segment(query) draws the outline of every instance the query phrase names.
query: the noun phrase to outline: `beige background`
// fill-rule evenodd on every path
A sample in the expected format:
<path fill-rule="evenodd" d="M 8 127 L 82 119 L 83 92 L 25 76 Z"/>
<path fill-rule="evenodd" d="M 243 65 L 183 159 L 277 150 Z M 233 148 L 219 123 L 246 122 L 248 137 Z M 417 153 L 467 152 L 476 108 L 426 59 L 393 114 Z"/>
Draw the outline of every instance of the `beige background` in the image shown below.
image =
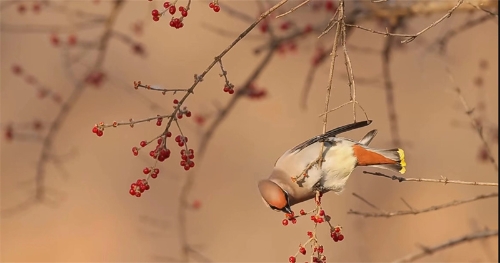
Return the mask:
<path fill-rule="evenodd" d="M 178 189 L 186 173 L 177 164 L 177 156 L 161 164 L 161 174 L 152 184 L 152 189 L 140 198 L 131 198 L 127 192 L 131 182 L 142 176 L 142 167 L 153 164 L 149 158 L 132 156 L 130 147 L 161 132 L 153 123 L 130 128 L 109 129 L 101 139 L 89 132 L 96 122 L 135 119 L 168 112 L 174 96 L 133 90 L 132 81 L 138 80 L 171 88 L 184 88 L 191 84 L 194 73 L 200 73 L 208 64 L 232 39 L 206 30 L 202 25 L 208 24 L 222 27 L 231 32 L 240 32 L 247 26 L 222 13 L 215 14 L 204 4 L 195 4 L 182 30 L 172 30 L 165 21 L 151 22 L 148 1 L 134 1 L 125 5 L 117 24 L 119 31 L 129 32 L 133 22 L 145 19 L 144 35 L 135 39 L 147 45 L 148 57 L 144 59 L 132 54 L 128 46 L 117 40 L 113 40 L 104 65 L 110 80 L 100 90 L 88 87 L 59 133 L 53 152 L 63 155 L 74 152 L 62 165 L 67 174 L 52 164 L 47 165 L 47 183 L 58 205 L 38 205 L 1 219 L 1 261 L 61 261 L 140 262 L 176 258 L 179 253 L 176 216 Z M 314 44 L 312 40 L 299 43 L 299 53 L 282 56 L 277 55 L 256 83 L 268 90 L 268 97 L 258 101 L 243 99 L 215 133 L 205 159 L 192 170 L 199 174 L 191 199 L 203 202 L 200 210 L 189 213 L 189 240 L 205 255 L 216 262 L 284 262 L 306 238 L 305 234 L 312 226 L 309 220 L 299 220 L 297 225 L 281 226 L 282 215 L 264 208 L 255 183 L 268 174 L 277 157 L 289 147 L 321 132 L 321 121 L 317 116 L 322 112 L 328 65 L 322 66 L 313 84 L 307 111 L 299 108 L 301 90 L 310 62 Z M 346 214 L 349 209 L 373 211 L 351 194 L 355 191 L 387 211 L 405 209 L 401 196 L 416 209 L 496 191 L 490 187 L 410 183 L 402 184 L 364 174 L 357 168 L 342 195 L 326 194 L 324 207 L 344 229 L 345 242 L 332 243 L 326 226 L 320 226 L 320 236 L 330 262 L 376 262 L 392 260 L 418 250 L 416 243 L 432 245 L 485 227 L 496 228 L 498 199 L 478 202 L 416 216 L 405 216 L 389 219 L 368 219 Z M 407 155 L 408 177 L 438 178 L 442 175 L 452 179 L 498 182 L 497 174 L 490 165 L 476 160 L 480 141 L 472 129 L 452 126 L 453 119 L 468 127 L 468 122 L 455 95 L 447 90 L 451 86 L 441 59 L 424 49 L 434 37 L 461 23 L 463 15 L 454 16 L 395 54 L 392 65 L 401 133 Z M 65 99 L 72 86 L 65 73 L 60 50 L 51 46 L 47 33 L 24 34 L 1 32 L 1 123 L 31 121 L 35 118 L 50 122 L 59 108 L 50 101 L 37 99 L 33 88 L 11 73 L 11 65 L 19 64 L 47 86 L 59 91 Z M 490 21 L 474 30 L 465 32 L 451 41 L 447 60 L 470 105 L 475 105 L 480 98 L 485 99 L 487 120 L 497 126 L 498 97 L 497 22 Z M 33 177 L 40 146 L 32 142 L 7 142 L 1 139 L 1 209 L 11 208 L 29 197 L 31 184 L 22 184 Z M 366 83 L 358 81 L 358 98 L 374 123 L 369 127 L 345 135 L 359 140 L 369 129 L 378 128 L 379 134 L 372 144 L 376 147 L 391 147 L 383 88 L 380 83 Z M 485 241 L 459 246 L 427 258 L 422 261 L 475 262 L 497 262 L 497 237 Z M 214 112 L 214 103 L 223 105 L 231 97 L 222 91 L 222 81 L 214 69 L 186 103 L 194 113 Z M 252 54 L 251 49 L 263 41 L 250 38 L 237 46 L 223 61 L 233 83 L 242 83 L 260 59 Z M 1 24 L 54 24 L 68 21 L 67 17 L 45 13 L 20 15 L 13 9 L 2 11 Z M 373 78 L 381 75 L 380 56 L 352 51 L 351 58 L 356 79 Z M 331 106 L 348 101 L 347 83 L 342 77 L 344 69 L 340 59 Z M 380 49 L 384 37 L 356 31 L 350 44 Z M 342 125 L 352 120 L 349 108 L 330 114 L 329 128 Z M 197 142 L 197 127 L 192 120 L 182 120 L 193 147 Z M 70 6 L 107 13 L 109 6 L 106 2 L 96 6 L 79 2 Z M 410 31 L 417 31 L 439 17 L 411 20 Z M 256 15 L 255 3 L 239 2 L 232 5 Z M 473 84 L 477 75 L 484 78 L 484 96 Z M 145 98 L 162 105 L 163 109 L 153 110 Z M 80 39 L 92 39 L 98 31 L 87 31 Z M 480 60 L 488 61 L 489 69 L 481 70 L 478 66 Z M 312 203 L 304 203 L 296 209 L 312 207 Z"/>

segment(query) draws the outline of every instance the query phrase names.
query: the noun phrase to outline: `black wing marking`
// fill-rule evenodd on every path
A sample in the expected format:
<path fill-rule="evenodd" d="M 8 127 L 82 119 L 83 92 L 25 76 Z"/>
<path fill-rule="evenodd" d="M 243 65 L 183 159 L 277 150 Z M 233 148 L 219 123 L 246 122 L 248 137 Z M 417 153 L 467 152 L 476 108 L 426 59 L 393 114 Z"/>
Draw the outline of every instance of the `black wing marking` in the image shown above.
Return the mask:
<path fill-rule="evenodd" d="M 342 133 L 356 129 L 364 127 L 368 125 L 372 122 L 372 120 L 368 120 L 366 121 L 356 122 L 332 129 L 324 134 L 319 135 L 312 138 L 296 146 L 289 151 L 292 152 L 299 151 L 317 142 L 322 142 L 326 141 L 330 138 Z"/>

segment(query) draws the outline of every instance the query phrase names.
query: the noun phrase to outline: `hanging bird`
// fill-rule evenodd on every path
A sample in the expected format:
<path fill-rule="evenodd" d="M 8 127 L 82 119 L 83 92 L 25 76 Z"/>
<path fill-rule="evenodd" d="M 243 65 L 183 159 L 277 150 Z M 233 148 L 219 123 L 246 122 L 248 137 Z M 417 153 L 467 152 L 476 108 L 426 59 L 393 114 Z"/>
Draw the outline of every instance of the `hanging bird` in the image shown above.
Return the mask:
<path fill-rule="evenodd" d="M 291 206 L 315 198 L 317 190 L 323 193 L 332 191 L 338 194 L 343 190 L 348 179 L 353 170 L 358 166 L 376 167 L 386 169 L 404 174 L 406 170 L 406 165 L 404 151 L 398 148 L 390 149 L 381 149 L 369 148 L 369 144 L 377 134 L 377 130 L 370 131 L 358 142 L 347 138 L 335 137 L 339 134 L 369 125 L 372 121 L 357 122 L 336 128 L 308 140 L 285 152 L 277 161 L 268 179 L 259 180 L 258 187 L 262 198 L 265 204 L 274 210 L 292 214 Z M 295 182 L 290 178 L 300 176 L 309 165 L 317 160 L 323 143 L 323 162 L 319 165 L 312 166 L 307 172 L 307 176 L 299 182 Z"/>

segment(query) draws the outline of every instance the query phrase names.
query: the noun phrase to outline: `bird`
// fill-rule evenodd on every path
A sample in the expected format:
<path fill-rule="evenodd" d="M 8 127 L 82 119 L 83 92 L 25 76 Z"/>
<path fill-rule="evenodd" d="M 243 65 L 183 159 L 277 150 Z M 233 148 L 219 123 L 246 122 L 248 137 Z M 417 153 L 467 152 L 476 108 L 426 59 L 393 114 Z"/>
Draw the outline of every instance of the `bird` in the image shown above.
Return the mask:
<path fill-rule="evenodd" d="M 291 206 L 315 198 L 317 192 L 323 193 L 332 192 L 339 194 L 343 191 L 347 181 L 355 168 L 359 166 L 383 168 L 404 174 L 406 170 L 405 152 L 400 148 L 378 149 L 368 146 L 378 132 L 376 129 L 369 131 L 361 140 L 357 141 L 336 136 L 339 134 L 367 126 L 372 123 L 371 119 L 341 126 L 309 139 L 286 151 L 276 162 L 269 177 L 258 181 L 258 188 L 262 199 L 265 205 L 276 211 L 292 214 Z M 291 179 L 302 174 L 307 167 L 311 167 L 302 181 L 295 181 Z M 317 160 L 323 146 L 322 158 L 323 162 L 319 165 L 309 166 Z"/>

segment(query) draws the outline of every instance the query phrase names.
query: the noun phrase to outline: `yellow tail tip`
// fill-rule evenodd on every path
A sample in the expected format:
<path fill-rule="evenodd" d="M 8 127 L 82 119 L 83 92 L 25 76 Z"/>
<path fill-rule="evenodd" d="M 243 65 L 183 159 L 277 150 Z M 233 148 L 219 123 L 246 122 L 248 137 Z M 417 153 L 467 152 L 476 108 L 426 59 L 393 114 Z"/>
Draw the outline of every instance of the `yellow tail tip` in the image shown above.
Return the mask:
<path fill-rule="evenodd" d="M 402 174 L 404 174 L 406 171 L 406 167 L 405 154 L 403 150 L 399 148 L 398 151 L 398 152 L 400 159 L 400 164 L 402 168 L 401 169 L 399 172 Z"/>

